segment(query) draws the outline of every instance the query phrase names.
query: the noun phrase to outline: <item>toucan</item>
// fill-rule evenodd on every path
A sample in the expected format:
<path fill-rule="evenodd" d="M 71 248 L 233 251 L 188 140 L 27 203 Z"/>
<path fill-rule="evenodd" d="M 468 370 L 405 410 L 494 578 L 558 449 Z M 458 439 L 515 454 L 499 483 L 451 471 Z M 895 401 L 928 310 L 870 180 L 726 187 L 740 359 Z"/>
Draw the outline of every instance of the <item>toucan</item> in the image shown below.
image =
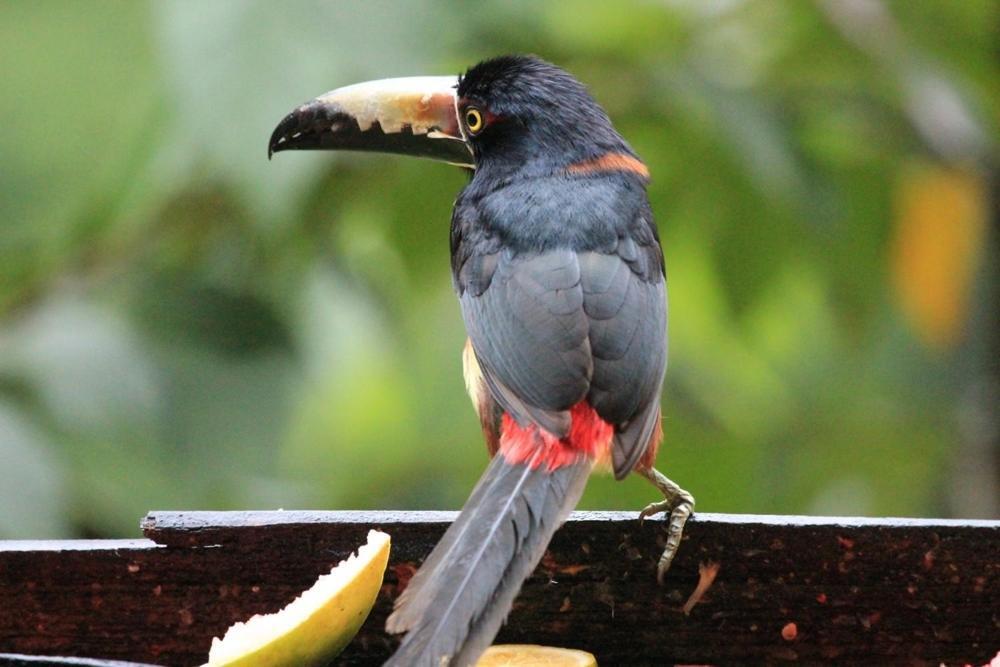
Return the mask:
<path fill-rule="evenodd" d="M 666 364 L 667 310 L 664 259 L 647 194 L 649 170 L 582 84 L 564 70 L 537 57 L 516 55 L 486 59 L 457 77 L 410 77 L 367 82 L 336 89 L 297 107 L 280 122 L 270 138 L 268 152 L 309 149 L 376 151 L 426 157 L 467 168 L 471 178 L 454 203 L 450 229 L 451 274 L 468 337 L 463 354 L 465 384 L 481 423 L 491 461 L 458 516 L 400 596 L 386 626 L 391 634 L 407 633 L 388 665 L 440 667 L 473 664 L 495 638 L 522 584 L 538 564 L 552 536 L 577 503 L 594 468 L 610 469 L 619 481 L 633 471 L 653 482 L 665 498 L 642 509 L 640 518 L 668 512 L 666 547 L 657 565 L 661 582 L 680 544 L 683 528 L 694 507 L 694 497 L 652 467 L 661 438 L 661 394 Z"/>

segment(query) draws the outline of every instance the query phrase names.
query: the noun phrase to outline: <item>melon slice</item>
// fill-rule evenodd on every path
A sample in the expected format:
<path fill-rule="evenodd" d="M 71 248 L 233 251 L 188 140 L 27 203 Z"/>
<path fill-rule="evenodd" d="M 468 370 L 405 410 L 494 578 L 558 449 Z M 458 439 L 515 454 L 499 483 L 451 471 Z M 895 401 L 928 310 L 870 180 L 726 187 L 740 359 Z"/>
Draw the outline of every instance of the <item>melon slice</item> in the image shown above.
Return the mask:
<path fill-rule="evenodd" d="M 368 533 L 368 542 L 326 574 L 319 577 L 315 584 L 279 612 L 254 616 L 245 622 L 238 622 L 229 628 L 222 639 L 214 638 L 207 663 L 208 667 L 272 667 L 322 665 L 341 652 L 356 634 L 369 614 L 380 590 L 389 555 L 390 539 L 387 534 L 373 530 Z"/>
<path fill-rule="evenodd" d="M 585 651 L 546 646 L 509 644 L 511 645 L 495 645 L 486 650 L 477 663 L 475 667 L 526 667 L 530 666 L 547 667 L 598 667 L 595 656 Z"/>

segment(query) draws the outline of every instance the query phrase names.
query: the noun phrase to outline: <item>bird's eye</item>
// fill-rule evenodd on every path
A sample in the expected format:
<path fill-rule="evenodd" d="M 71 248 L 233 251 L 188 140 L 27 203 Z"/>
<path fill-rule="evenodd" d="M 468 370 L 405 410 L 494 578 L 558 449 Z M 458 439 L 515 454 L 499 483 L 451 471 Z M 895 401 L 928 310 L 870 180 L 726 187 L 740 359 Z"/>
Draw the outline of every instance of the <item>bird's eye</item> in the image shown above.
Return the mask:
<path fill-rule="evenodd" d="M 479 133 L 484 128 L 484 120 L 482 112 L 474 107 L 470 107 L 465 110 L 465 122 L 469 132 L 474 135 Z"/>

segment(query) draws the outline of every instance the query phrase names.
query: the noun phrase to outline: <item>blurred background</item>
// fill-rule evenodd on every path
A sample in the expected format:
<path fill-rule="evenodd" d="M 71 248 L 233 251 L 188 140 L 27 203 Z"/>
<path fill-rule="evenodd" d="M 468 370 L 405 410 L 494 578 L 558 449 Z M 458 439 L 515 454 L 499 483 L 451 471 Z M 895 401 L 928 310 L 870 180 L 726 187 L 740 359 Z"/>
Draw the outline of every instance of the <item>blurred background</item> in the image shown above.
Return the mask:
<path fill-rule="evenodd" d="M 703 511 L 998 517 L 997 388 L 997 126 L 1000 119 L 1000 3 L 989 0 L 702 0 L 469 3 L 454 1 L 275 2 L 22 2 L 0 5 L 0 537 L 128 536 L 147 509 L 352 508 L 458 509 L 486 463 L 485 448 L 462 382 L 460 355 L 465 335 L 450 283 L 447 237 L 451 203 L 467 177 L 447 165 L 389 156 L 295 153 L 265 159 L 269 132 L 293 106 L 334 87 L 367 79 L 416 74 L 456 74 L 485 56 L 530 51 L 564 66 L 585 82 L 652 169 L 650 193 L 668 260 L 671 341 L 660 468 L 693 493 Z M 643 480 L 592 480 L 582 507 L 637 510 L 657 495 Z"/>

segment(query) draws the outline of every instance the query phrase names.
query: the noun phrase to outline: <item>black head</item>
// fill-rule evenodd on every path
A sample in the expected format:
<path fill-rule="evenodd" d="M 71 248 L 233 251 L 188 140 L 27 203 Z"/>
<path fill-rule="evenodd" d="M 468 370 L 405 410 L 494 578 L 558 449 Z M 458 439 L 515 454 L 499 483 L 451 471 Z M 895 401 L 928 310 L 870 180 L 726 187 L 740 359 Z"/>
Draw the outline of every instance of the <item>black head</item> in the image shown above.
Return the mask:
<path fill-rule="evenodd" d="M 460 78 L 457 91 L 459 117 L 476 159 L 477 172 L 525 172 L 533 175 L 563 169 L 572 164 L 610 154 L 636 155 L 628 144 L 615 130 L 608 116 L 579 81 L 562 69 L 534 56 L 503 56 L 477 63 Z"/>

